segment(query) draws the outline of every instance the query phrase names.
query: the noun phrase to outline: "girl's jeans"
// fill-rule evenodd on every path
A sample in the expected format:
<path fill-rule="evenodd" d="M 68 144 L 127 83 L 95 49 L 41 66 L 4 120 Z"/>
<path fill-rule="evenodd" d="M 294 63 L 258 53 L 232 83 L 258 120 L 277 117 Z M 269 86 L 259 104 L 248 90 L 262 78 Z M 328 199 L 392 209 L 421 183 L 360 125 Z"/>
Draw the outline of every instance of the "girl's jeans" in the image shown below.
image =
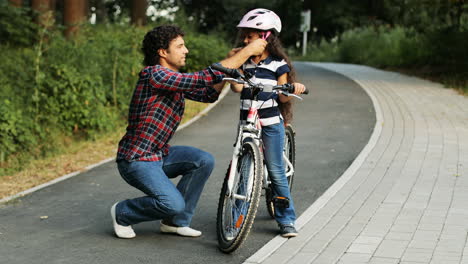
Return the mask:
<path fill-rule="evenodd" d="M 169 154 L 160 161 L 149 162 L 147 161 L 137 161 L 129 162 L 124 160 L 118 161 L 118 168 L 122 177 L 127 183 L 143 192 L 147 196 L 125 200 L 119 203 L 116 208 L 116 215 L 117 223 L 124 226 L 131 225 L 146 221 L 150 221 L 163 219 L 177 226 L 182 227 L 189 226 L 198 201 L 207 179 L 211 173 L 214 166 L 214 159 L 212 155 L 197 148 L 186 146 L 174 146 L 169 148 Z M 174 178 L 181 175 L 182 177 L 176 187 L 169 178 Z"/>
<path fill-rule="evenodd" d="M 287 179 L 285 172 L 285 163 L 283 159 L 283 150 L 285 133 L 283 121 L 282 123 L 262 127 L 262 138 L 264 145 L 264 154 L 270 179 L 272 183 L 274 197 L 284 197 L 289 199 L 289 208 L 280 208 L 275 205 L 275 218 L 278 223 L 284 225 L 289 225 L 295 223 L 296 218 L 293 200 L 291 196 Z"/>

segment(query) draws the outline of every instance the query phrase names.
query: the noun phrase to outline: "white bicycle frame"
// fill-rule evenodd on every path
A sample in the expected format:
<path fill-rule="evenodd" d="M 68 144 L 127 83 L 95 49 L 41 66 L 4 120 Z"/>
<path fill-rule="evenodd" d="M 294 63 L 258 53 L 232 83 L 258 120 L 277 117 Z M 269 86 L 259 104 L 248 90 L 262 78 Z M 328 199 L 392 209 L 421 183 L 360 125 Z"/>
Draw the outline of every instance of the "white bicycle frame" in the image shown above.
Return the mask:
<path fill-rule="evenodd" d="M 233 189 L 234 181 L 238 175 L 238 171 L 237 166 L 239 157 L 242 150 L 242 145 L 245 139 L 250 138 L 258 146 L 260 151 L 263 151 L 261 140 L 261 126 L 258 114 L 259 101 L 252 100 L 252 104 L 249 110 L 247 120 L 245 124 L 240 123 L 236 142 L 234 146 L 234 150 L 231 161 L 231 165 L 229 173 L 227 187 L 228 191 L 227 192 L 228 196 L 234 195 L 234 198 L 246 201 L 250 200 L 250 197 L 233 193 Z M 294 168 L 288 157 L 286 155 L 284 151 L 286 144 L 283 148 L 283 158 L 286 165 L 286 176 L 288 177 L 294 174 Z M 268 171 L 265 163 L 263 166 L 263 188 L 265 189 L 270 183 L 268 176 Z M 249 195 L 253 187 L 253 181 L 252 177 L 249 177 L 247 187 L 246 194 Z M 251 167 L 252 171 L 255 168 Z"/>
<path fill-rule="evenodd" d="M 253 100 L 252 105 L 249 109 L 249 112 L 247 120 L 245 124 L 240 123 L 239 126 L 237 139 L 234 148 L 234 150 L 231 161 L 231 165 L 229 173 L 227 187 L 228 191 L 227 192 L 228 196 L 234 195 L 234 198 L 246 201 L 248 201 L 250 197 L 242 195 L 237 194 L 233 194 L 233 189 L 234 181 L 238 175 L 237 165 L 240 154 L 242 150 L 242 145 L 245 139 L 251 138 L 253 141 L 259 148 L 261 151 L 261 127 L 260 122 L 258 116 L 258 101 Z M 252 177 L 249 177 L 247 185 L 247 189 L 245 193 L 248 195 L 250 194 L 253 186 L 253 181 Z M 252 170 L 255 168 L 251 167 L 250 169 Z"/>

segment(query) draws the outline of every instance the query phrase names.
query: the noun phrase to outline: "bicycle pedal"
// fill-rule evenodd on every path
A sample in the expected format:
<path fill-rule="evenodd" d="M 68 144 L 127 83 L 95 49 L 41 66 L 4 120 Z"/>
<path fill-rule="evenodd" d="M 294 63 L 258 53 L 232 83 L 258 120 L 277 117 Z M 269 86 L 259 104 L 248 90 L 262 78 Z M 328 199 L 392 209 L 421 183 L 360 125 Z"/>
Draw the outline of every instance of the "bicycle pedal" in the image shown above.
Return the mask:
<path fill-rule="evenodd" d="M 284 197 L 274 197 L 272 200 L 275 206 L 279 208 L 289 208 L 290 202 L 288 198 Z"/>

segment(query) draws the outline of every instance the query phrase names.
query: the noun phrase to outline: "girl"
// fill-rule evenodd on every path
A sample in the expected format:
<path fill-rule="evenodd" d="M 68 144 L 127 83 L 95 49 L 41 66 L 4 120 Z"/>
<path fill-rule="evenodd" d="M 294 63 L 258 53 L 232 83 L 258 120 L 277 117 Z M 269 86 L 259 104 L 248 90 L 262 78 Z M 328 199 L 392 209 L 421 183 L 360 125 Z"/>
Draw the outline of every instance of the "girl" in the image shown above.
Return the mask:
<path fill-rule="evenodd" d="M 292 118 L 290 97 L 269 92 L 261 92 L 258 100 L 263 101 L 258 111 L 262 128 L 262 138 L 265 150 L 264 154 L 268 170 L 272 183 L 275 197 L 285 198 L 281 203 L 275 203 L 275 217 L 280 229 L 280 234 L 284 237 L 293 237 L 298 235 L 294 226 L 296 218 L 293 200 L 290 194 L 287 178 L 285 174 L 285 165 L 282 156 L 285 132 L 283 127 Z M 248 72 L 253 76 L 251 80 L 255 83 L 274 85 L 294 82 L 294 73 L 292 66 L 280 43 L 278 36 L 281 31 L 281 20 L 274 12 L 266 9 L 255 9 L 245 14 L 237 26 L 240 30 L 240 40 L 246 45 L 259 38 L 265 39 L 268 43 L 262 55 L 252 57 L 242 65 L 241 71 Z M 250 90 L 244 89 L 242 84 L 231 84 L 231 88 L 234 92 L 241 93 L 241 120 L 246 120 L 249 106 Z M 304 85 L 295 82 L 295 94 L 301 94 L 305 89 Z M 234 54 L 242 48 L 237 48 L 232 50 L 230 55 Z"/>

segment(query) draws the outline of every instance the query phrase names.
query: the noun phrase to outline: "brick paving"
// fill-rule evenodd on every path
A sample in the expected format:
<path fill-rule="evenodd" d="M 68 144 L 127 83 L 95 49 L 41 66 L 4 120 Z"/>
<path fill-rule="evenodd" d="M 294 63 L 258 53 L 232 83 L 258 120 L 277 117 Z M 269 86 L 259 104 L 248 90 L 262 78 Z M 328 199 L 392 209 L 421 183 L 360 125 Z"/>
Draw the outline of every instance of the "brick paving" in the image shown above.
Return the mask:
<path fill-rule="evenodd" d="M 340 73 L 357 82 L 372 99 L 376 113 L 376 124 L 369 142 L 346 172 L 310 207 L 297 220 L 299 236 L 290 240 L 277 236 L 244 263 L 258 263 L 278 264 L 283 263 L 353 264 L 362 263 L 383 264 L 392 263 L 410 264 L 423 263 L 435 264 L 468 263 L 467 233 L 468 229 L 468 97 L 461 96 L 451 89 L 445 89 L 439 84 L 399 74 L 356 65 L 321 63 L 314 65 Z"/>

